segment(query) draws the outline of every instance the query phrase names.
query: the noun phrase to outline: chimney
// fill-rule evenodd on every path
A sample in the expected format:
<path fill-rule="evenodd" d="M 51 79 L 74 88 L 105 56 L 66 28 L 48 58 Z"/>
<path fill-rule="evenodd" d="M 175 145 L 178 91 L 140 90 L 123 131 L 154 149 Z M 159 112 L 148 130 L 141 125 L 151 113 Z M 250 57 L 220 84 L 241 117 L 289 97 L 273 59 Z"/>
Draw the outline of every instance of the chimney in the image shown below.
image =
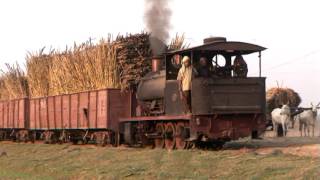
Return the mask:
<path fill-rule="evenodd" d="M 162 57 L 160 56 L 154 56 L 152 59 L 152 72 L 156 72 L 160 71 L 162 67 L 161 68 L 162 64 Z"/>

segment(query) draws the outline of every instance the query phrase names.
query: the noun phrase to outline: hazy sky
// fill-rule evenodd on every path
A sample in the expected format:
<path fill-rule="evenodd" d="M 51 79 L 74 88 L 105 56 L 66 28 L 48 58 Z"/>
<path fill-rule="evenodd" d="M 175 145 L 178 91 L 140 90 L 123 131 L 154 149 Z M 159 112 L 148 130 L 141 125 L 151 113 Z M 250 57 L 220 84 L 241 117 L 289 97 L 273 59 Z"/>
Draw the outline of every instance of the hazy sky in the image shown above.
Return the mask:
<path fill-rule="evenodd" d="M 242 41 L 259 44 L 268 48 L 263 54 L 263 75 L 267 77 L 267 87 L 277 86 L 276 80 L 285 87 L 291 87 L 301 94 L 304 106 L 314 100 L 314 104 L 319 101 L 320 84 L 317 77 L 320 76 L 320 31 L 319 20 L 320 16 L 319 1 L 315 0 L 226 0 L 172 0 L 170 4 L 173 12 L 171 22 L 172 26 L 170 33 L 172 37 L 177 33 L 185 33 L 188 42 L 192 45 L 202 44 L 202 39 L 209 36 L 225 36 L 229 40 Z M 115 34 L 129 32 L 133 33 L 140 32 L 146 28 L 143 21 L 144 5 L 144 0 L 1 0 L 0 5 L 0 58 L 1 68 L 4 63 L 17 61 L 22 64 L 27 51 L 35 51 L 43 47 L 63 48 L 67 45 L 72 45 L 74 41 L 79 43 L 85 41 L 90 37 L 96 40 L 103 37 L 107 37 L 109 33 Z M 247 58 L 249 65 L 249 75 L 257 75 L 258 69 L 257 53 Z"/>

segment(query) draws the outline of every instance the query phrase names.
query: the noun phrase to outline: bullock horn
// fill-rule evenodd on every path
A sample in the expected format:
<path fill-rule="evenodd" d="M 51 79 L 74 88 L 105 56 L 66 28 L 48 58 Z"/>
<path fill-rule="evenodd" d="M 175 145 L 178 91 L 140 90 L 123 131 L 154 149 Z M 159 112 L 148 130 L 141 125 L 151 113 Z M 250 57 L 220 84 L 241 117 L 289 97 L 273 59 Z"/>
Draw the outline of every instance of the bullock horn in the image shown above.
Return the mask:
<path fill-rule="evenodd" d="M 313 108 L 313 103 L 312 102 L 310 103 Z"/>
<path fill-rule="evenodd" d="M 316 107 L 319 107 L 320 106 L 320 102 L 319 102 Z"/>

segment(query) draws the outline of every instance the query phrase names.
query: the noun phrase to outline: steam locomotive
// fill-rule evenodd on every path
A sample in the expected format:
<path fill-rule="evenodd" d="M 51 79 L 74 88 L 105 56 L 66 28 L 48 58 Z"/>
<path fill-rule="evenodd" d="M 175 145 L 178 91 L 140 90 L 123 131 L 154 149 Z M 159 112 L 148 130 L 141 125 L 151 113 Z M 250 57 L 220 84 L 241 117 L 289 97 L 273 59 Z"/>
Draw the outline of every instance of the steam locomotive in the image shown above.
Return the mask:
<path fill-rule="evenodd" d="M 265 78 L 261 76 L 261 54 L 266 48 L 253 44 L 241 42 L 228 41 L 221 37 L 206 38 L 203 45 L 181 50 L 171 51 L 152 59 L 152 71 L 143 77 L 135 90 L 122 92 L 118 89 L 107 89 L 38 98 L 27 98 L 0 102 L 0 140 L 11 139 L 17 141 L 33 141 L 41 139 L 48 143 L 61 142 L 86 143 L 93 142 L 104 145 L 109 144 L 117 145 L 126 144 L 133 146 L 153 146 L 157 148 L 178 149 L 185 149 L 195 145 L 204 144 L 220 146 L 225 142 L 249 136 L 257 137 L 264 132 L 266 127 L 265 96 Z M 191 102 L 192 114 L 184 114 L 183 103 L 179 96 L 179 81 L 176 80 L 183 56 L 189 56 L 194 67 L 199 63 L 200 57 L 205 57 L 210 61 L 209 65 L 217 69 L 215 76 L 205 77 L 197 77 L 192 80 Z M 234 58 L 238 55 L 246 55 L 254 53 L 258 54 L 260 72 L 258 77 L 242 77 L 234 76 L 233 67 Z"/>
<path fill-rule="evenodd" d="M 123 124 L 121 131 L 124 136 L 124 142 L 128 144 L 141 144 L 143 145 L 154 144 L 155 147 L 173 149 L 184 149 L 201 142 L 208 144 L 221 145 L 226 141 L 233 140 L 248 136 L 257 137 L 264 131 L 266 126 L 265 100 L 265 78 L 261 76 L 261 52 L 267 48 L 256 45 L 242 42 L 227 41 L 224 37 L 205 38 L 203 45 L 191 48 L 166 53 L 162 59 L 157 57 L 152 60 L 152 71 L 143 78 L 139 84 L 136 95 L 138 103 L 136 116 L 125 118 L 120 118 L 120 123 Z M 179 97 L 179 81 L 176 80 L 181 63 L 182 56 L 189 56 L 194 67 L 198 64 L 201 56 L 211 60 L 217 71 L 214 77 L 199 77 L 192 80 L 191 102 L 192 114 L 184 114 L 183 109 L 183 103 Z M 232 68 L 232 62 L 237 55 L 246 55 L 258 52 L 259 64 L 259 77 L 237 77 L 233 76 Z M 224 61 L 224 65 L 219 65 L 218 61 Z M 163 60 L 164 66 L 161 65 Z"/>

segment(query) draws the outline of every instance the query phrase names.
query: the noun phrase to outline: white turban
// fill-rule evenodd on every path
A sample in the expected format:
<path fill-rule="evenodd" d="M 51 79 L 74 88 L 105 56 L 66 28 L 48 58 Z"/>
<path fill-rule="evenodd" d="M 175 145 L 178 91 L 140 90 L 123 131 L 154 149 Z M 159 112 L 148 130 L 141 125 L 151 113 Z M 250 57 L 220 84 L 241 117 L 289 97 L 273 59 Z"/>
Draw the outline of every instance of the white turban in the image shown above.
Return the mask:
<path fill-rule="evenodd" d="M 188 61 L 190 62 L 190 58 L 188 56 L 184 56 L 182 60 L 182 63 L 184 63 Z"/>

